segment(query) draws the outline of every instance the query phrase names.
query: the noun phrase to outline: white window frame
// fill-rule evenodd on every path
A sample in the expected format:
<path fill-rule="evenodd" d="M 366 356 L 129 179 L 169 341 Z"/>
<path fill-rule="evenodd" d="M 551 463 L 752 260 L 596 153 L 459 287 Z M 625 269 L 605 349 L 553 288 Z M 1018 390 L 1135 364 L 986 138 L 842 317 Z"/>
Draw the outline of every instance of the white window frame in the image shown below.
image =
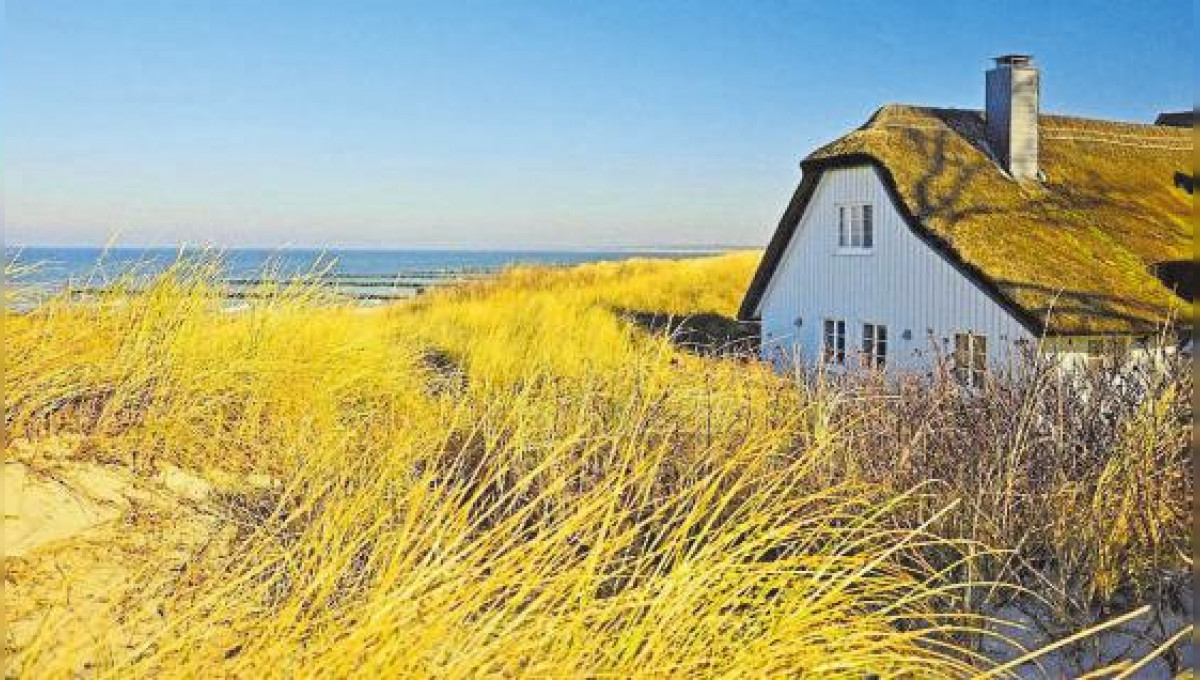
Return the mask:
<path fill-rule="evenodd" d="M 821 353 L 822 363 L 834 365 L 844 366 L 846 362 L 846 343 L 847 339 L 846 332 L 846 320 L 827 317 L 822 322 Z M 832 337 L 833 345 L 829 345 Z M 829 331 L 832 324 L 832 333 Z"/>
<path fill-rule="evenodd" d="M 953 373 L 957 380 L 965 386 L 976 388 L 981 387 L 986 379 L 988 358 L 987 353 L 987 335 L 968 331 L 954 334 L 953 343 Z"/>
<path fill-rule="evenodd" d="M 1087 366 L 1092 368 L 1105 367 L 1111 367 L 1116 359 L 1124 350 L 1125 345 L 1121 339 L 1112 337 L 1094 337 L 1087 340 L 1086 345 L 1085 362 Z"/>
<path fill-rule="evenodd" d="M 837 250 L 839 254 L 856 255 L 870 254 L 874 250 L 875 232 L 874 228 L 876 212 L 870 202 L 836 203 L 835 219 L 837 227 Z"/>
<path fill-rule="evenodd" d="M 890 340 L 888 326 L 884 324 L 866 321 L 862 323 L 862 330 L 859 356 L 861 365 L 866 368 L 879 369 L 885 368 L 887 363 Z"/>

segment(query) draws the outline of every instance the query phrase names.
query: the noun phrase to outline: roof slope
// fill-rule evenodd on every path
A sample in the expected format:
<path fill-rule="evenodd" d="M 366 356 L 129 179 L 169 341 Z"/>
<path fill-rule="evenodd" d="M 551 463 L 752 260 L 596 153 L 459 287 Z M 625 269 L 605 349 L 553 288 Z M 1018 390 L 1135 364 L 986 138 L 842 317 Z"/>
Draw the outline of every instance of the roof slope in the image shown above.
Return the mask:
<path fill-rule="evenodd" d="M 890 105 L 881 108 L 864 126 L 814 152 L 803 163 L 804 179 L 779 227 L 744 302 L 741 315 L 754 316 L 759 302 L 824 168 L 868 163 L 877 167 L 911 228 L 1038 334 L 1098 334 L 1147 332 L 1171 318 L 1191 321 L 1192 308 L 1154 274 L 1161 263 L 1193 260 L 1192 196 L 1175 186 L 1176 173 L 1191 174 L 1192 132 L 1186 129 L 1045 115 L 1040 117 L 1040 166 L 1045 178 L 1040 182 L 1015 182 L 996 164 L 985 141 L 983 116 L 977 111 Z"/>

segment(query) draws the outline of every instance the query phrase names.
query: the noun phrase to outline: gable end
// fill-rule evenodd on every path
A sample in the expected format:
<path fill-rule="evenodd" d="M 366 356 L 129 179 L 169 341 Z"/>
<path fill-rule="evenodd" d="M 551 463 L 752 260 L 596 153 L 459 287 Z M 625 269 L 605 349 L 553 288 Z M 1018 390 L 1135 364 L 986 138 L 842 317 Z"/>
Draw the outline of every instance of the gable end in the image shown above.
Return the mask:
<path fill-rule="evenodd" d="M 913 233 L 958 272 L 996 303 L 1033 335 L 1039 337 L 1047 333 L 1044 323 L 1016 305 L 1001 293 L 1000 289 L 978 269 L 963 261 L 947 243 L 926 228 L 901 200 L 893 177 L 885 165 L 869 154 L 854 153 L 823 158 L 809 159 L 802 163 L 803 177 L 786 210 L 766 250 L 738 312 L 739 320 L 756 320 L 759 316 L 759 305 L 793 237 L 825 171 L 831 169 L 871 167 L 882 182 L 893 207 Z"/>

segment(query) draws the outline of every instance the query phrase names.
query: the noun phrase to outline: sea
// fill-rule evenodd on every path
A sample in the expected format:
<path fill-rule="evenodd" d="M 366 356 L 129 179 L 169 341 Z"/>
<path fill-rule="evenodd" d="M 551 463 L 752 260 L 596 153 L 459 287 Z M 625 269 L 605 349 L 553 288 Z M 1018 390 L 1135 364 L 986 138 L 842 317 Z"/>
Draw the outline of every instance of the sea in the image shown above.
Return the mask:
<path fill-rule="evenodd" d="M 491 275 L 505 268 L 520 265 L 562 266 L 637 258 L 687 258 L 714 254 L 724 249 L 500 250 L 423 250 L 313 249 L 302 248 L 205 250 L 172 248 L 23 247 L 5 246 L 6 283 L 49 293 L 67 288 L 84 294 L 98 290 L 118 280 L 146 281 L 182 258 L 216 258 L 232 297 L 243 297 L 265 280 L 287 280 L 301 277 L 366 304 L 416 296 L 435 286 Z"/>

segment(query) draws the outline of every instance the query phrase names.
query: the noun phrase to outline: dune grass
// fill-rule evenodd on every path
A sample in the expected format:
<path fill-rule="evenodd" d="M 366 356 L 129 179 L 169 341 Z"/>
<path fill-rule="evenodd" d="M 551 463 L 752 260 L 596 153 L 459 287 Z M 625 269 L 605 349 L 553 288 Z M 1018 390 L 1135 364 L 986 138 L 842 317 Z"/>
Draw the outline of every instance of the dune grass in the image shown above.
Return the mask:
<path fill-rule="evenodd" d="M 101 677 L 278 677 L 412 676 L 417 677 L 767 677 L 969 677 L 989 664 L 974 651 L 988 623 L 968 608 L 974 593 L 1016 591 L 1012 572 L 988 567 L 1012 533 L 973 531 L 969 486 L 886 480 L 875 472 L 895 451 L 867 459 L 860 410 L 846 407 L 845 394 L 788 378 L 739 356 L 701 356 L 637 326 L 622 311 L 731 317 L 757 261 L 757 253 L 712 258 L 511 270 L 497 279 L 441 290 L 409 304 L 367 310 L 329 300 L 304 283 L 265 289 L 266 298 L 235 314 L 224 310 L 211 263 L 179 265 L 141 293 L 120 287 L 85 304 L 57 298 L 26 314 L 6 314 L 5 406 L 11 457 L 53 440 L 64 458 L 130 467 L 147 475 L 169 463 L 219 479 L 202 509 L 214 518 L 211 541 L 187 555 L 148 559 L 105 595 L 111 606 L 82 620 L 68 610 L 42 622 L 42 636 L 15 648 L 10 670 L 23 677 L 65 677 L 84 670 Z M 1130 549 L 1141 556 L 1173 546 L 1176 517 L 1156 509 L 1159 542 Z M 1039 535 L 1038 547 L 1091 549 L 1088 544 L 1052 533 Z M 153 531 L 148 518 L 123 517 L 123 531 Z M 1117 507 L 1120 517 L 1142 521 L 1140 505 Z M 1120 564 L 1105 566 L 1121 585 L 1133 578 Z M 1072 478 L 1081 504 L 1092 481 Z M 1135 437 L 1126 451 L 1162 449 Z M 253 476 L 272 481 L 255 485 L 227 481 Z M 1041 511 L 1026 504 L 1018 513 L 1027 521 Z"/>

